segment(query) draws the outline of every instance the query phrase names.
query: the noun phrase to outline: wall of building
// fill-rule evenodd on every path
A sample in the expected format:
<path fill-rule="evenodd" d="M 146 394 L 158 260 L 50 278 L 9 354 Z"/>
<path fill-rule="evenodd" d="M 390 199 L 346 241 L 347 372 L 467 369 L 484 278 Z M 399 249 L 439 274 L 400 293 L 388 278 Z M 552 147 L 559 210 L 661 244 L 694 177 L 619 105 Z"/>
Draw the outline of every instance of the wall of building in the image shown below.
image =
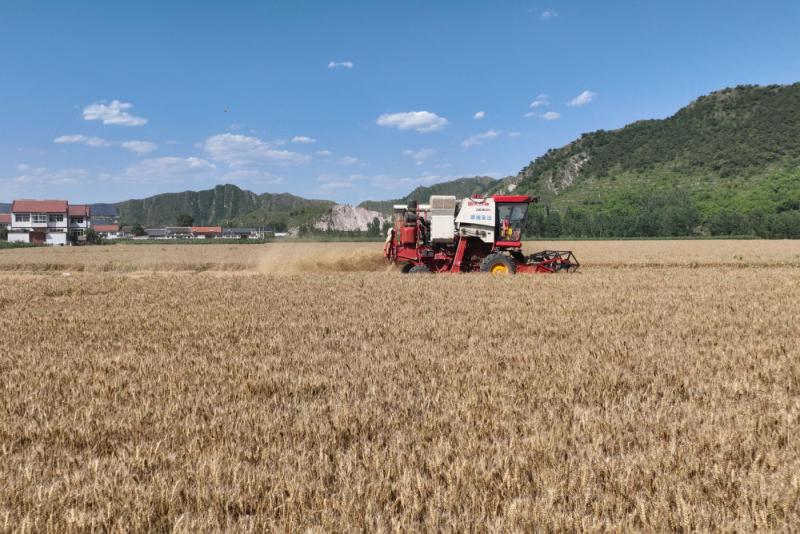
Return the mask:
<path fill-rule="evenodd" d="M 12 242 L 27 243 L 29 242 L 29 236 L 28 232 L 9 232 L 8 237 L 8 242 Z"/>
<path fill-rule="evenodd" d="M 48 232 L 46 235 L 46 245 L 67 245 L 67 232 Z"/>
<path fill-rule="evenodd" d="M 67 215 L 61 214 L 44 214 L 45 221 L 34 222 L 34 217 L 43 215 L 36 213 L 12 214 L 12 215 L 12 221 L 11 228 L 26 229 L 34 229 L 40 231 L 45 231 L 49 229 L 61 229 L 66 230 L 69 224 Z M 18 215 L 24 215 L 26 220 L 19 220 Z M 53 215 L 54 221 L 49 219 Z M 60 221 L 56 220 L 60 216 Z"/>

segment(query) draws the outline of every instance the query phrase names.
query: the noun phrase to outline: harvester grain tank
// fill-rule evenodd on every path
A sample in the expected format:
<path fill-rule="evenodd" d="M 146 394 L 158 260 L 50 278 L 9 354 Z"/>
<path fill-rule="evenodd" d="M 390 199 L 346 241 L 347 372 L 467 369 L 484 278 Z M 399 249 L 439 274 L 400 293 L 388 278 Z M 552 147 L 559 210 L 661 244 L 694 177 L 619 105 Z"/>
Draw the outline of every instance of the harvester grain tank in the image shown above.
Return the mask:
<path fill-rule="evenodd" d="M 403 273 L 453 272 L 471 272 L 478 271 L 500 274 L 574 272 L 580 265 L 571 251 L 544 250 L 530 255 L 523 255 L 521 240 L 529 205 L 535 198 L 524 195 L 496 195 L 488 197 L 475 196 L 458 201 L 455 196 L 433 195 L 427 205 L 411 201 L 406 205 L 394 205 L 394 225 L 387 233 L 384 254 L 389 261 L 402 265 Z"/>

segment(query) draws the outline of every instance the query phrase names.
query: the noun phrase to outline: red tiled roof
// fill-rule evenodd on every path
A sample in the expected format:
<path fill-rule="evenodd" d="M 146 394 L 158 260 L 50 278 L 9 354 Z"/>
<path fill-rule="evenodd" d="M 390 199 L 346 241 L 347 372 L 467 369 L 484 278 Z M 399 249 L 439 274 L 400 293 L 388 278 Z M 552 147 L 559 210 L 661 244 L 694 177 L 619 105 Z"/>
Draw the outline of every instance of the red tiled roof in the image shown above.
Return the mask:
<path fill-rule="evenodd" d="M 11 211 L 15 213 L 19 212 L 24 213 L 66 213 L 68 210 L 68 205 L 67 201 L 61 200 L 13 200 Z"/>
<path fill-rule="evenodd" d="M 90 207 L 87 205 L 69 205 L 69 215 L 77 217 L 90 217 Z"/>
<path fill-rule="evenodd" d="M 97 224 L 93 225 L 93 229 L 98 232 L 102 232 L 115 233 L 119 231 L 119 225 L 115 224 Z"/>
<path fill-rule="evenodd" d="M 3 213 L 1 214 L 0 215 L 0 224 L 10 224 L 11 220 L 11 214 L 9 213 Z"/>
<path fill-rule="evenodd" d="M 192 227 L 191 230 L 194 233 L 206 234 L 213 233 L 217 233 L 221 234 L 223 229 L 219 226 L 203 227 Z"/>

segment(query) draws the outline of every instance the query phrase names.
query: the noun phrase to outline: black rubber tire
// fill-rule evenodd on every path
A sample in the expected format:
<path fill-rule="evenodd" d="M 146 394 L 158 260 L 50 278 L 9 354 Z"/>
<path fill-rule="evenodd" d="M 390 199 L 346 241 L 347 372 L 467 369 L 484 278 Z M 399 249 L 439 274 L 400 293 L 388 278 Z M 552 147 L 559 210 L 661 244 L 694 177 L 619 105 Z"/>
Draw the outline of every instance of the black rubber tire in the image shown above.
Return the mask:
<path fill-rule="evenodd" d="M 495 253 L 488 256 L 481 262 L 480 271 L 482 272 L 491 273 L 494 268 L 499 265 L 505 266 L 507 270 L 506 274 L 516 274 L 516 266 L 513 260 L 508 255 Z"/>
<path fill-rule="evenodd" d="M 401 271 L 402 274 L 407 274 L 414 266 L 414 264 L 410 263 L 406 263 L 402 266 Z"/>
<path fill-rule="evenodd" d="M 408 270 L 408 274 L 429 274 L 432 272 L 431 271 L 426 265 L 422 264 L 420 265 L 416 265 L 412 267 L 412 268 Z"/>

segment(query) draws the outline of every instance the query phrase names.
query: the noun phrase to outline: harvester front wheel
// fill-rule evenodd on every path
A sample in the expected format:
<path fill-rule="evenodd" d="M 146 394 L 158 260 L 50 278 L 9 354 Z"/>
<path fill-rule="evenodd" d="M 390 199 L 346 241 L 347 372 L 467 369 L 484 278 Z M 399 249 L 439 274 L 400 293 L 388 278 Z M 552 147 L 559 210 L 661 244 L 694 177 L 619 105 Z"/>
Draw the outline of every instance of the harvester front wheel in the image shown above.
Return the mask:
<path fill-rule="evenodd" d="M 502 254 L 491 254 L 482 261 L 480 271 L 498 275 L 511 274 L 516 274 L 516 267 L 513 261 L 509 256 Z"/>
<path fill-rule="evenodd" d="M 412 267 L 408 270 L 408 274 L 422 274 L 431 273 L 431 271 L 426 265 L 422 264 L 420 265 L 416 265 Z"/>

